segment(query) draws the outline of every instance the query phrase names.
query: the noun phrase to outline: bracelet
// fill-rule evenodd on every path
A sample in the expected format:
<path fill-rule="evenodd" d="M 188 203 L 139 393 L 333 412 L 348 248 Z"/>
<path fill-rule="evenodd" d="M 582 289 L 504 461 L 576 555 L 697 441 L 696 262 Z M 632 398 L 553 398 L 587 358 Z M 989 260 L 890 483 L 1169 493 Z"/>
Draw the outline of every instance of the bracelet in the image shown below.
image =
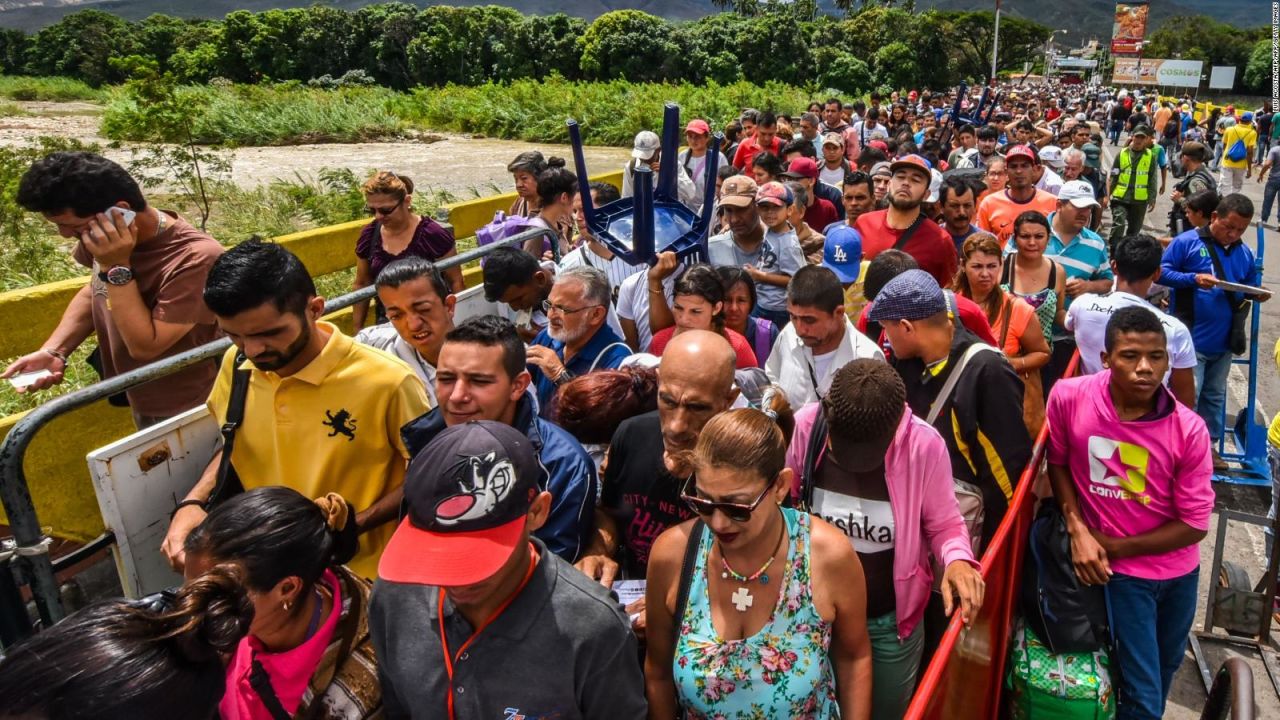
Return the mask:
<path fill-rule="evenodd" d="M 53 357 L 61 361 L 66 365 L 68 361 L 67 355 L 53 348 L 43 348 L 43 351 Z"/>
<path fill-rule="evenodd" d="M 562 366 L 561 370 L 553 381 L 556 386 L 561 385 L 571 380 L 575 377 L 573 373 L 568 370 L 567 367 Z"/>
<path fill-rule="evenodd" d="M 192 506 L 197 506 L 207 511 L 207 501 L 191 498 L 179 502 L 171 513 L 171 520 L 179 510 L 185 507 Z"/>
<path fill-rule="evenodd" d="M 660 289 L 648 288 L 648 292 L 651 294 L 665 294 L 663 289 L 659 288 Z"/>

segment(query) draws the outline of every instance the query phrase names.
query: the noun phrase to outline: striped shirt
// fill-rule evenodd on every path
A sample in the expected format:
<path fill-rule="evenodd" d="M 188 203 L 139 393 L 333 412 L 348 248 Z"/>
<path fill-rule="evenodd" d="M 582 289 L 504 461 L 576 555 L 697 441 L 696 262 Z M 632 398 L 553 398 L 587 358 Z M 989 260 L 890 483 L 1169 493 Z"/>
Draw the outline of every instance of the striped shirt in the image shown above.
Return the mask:
<path fill-rule="evenodd" d="M 1114 280 L 1114 275 L 1110 267 L 1106 241 L 1098 234 L 1086 227 L 1070 242 L 1065 243 L 1052 231 L 1044 254 L 1060 263 L 1066 271 L 1068 279 L 1077 278 L 1084 280 Z M 1056 213 L 1047 216 L 1052 229 Z M 1069 308 L 1072 299 L 1067 298 L 1066 303 Z"/>
<path fill-rule="evenodd" d="M 603 271 L 609 280 L 612 297 L 616 306 L 619 291 L 623 281 L 628 277 L 642 270 L 647 270 L 647 265 L 633 265 L 616 256 L 606 260 L 594 252 L 585 244 L 563 256 L 559 266 L 562 271 L 575 267 L 588 266 Z"/>

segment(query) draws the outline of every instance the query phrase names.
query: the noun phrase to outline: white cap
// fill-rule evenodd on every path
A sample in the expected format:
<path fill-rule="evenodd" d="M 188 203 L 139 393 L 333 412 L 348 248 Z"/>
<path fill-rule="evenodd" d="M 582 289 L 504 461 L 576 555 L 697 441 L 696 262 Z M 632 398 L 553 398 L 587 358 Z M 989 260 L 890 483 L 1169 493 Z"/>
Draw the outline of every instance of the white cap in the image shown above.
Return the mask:
<path fill-rule="evenodd" d="M 646 161 L 652 158 L 655 153 L 660 147 L 661 143 L 657 134 L 651 131 L 641 131 L 635 136 L 632 154 L 633 158 Z"/>
<path fill-rule="evenodd" d="M 1041 162 L 1055 169 L 1062 169 L 1064 165 L 1061 148 L 1055 145 L 1049 145 L 1040 149 L 1039 156 Z"/>
<path fill-rule="evenodd" d="M 940 195 L 940 189 L 943 181 L 943 177 L 942 173 L 935 169 L 930 169 L 931 181 L 929 187 L 929 194 L 925 200 L 928 203 L 934 203 L 938 202 Z"/>
<path fill-rule="evenodd" d="M 1083 112 L 1079 112 L 1075 114 L 1075 119 L 1080 122 L 1084 122 L 1087 121 L 1087 114 Z"/>
<path fill-rule="evenodd" d="M 1068 201 L 1077 208 L 1084 208 L 1092 206 L 1100 206 L 1095 197 L 1093 188 L 1088 182 L 1081 180 L 1072 180 L 1063 184 L 1059 191 L 1058 196 L 1058 201 Z"/>

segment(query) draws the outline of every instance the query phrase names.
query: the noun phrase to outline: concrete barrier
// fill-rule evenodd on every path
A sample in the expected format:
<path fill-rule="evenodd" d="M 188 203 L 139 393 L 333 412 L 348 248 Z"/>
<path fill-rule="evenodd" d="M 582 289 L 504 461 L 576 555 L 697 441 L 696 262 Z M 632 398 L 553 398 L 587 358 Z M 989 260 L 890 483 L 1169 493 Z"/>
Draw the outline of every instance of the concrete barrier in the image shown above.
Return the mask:
<path fill-rule="evenodd" d="M 102 533 L 103 523 L 88 475 L 85 457 L 90 451 L 134 432 L 129 410 L 101 402 L 61 416 L 39 433 L 27 452 L 24 468 L 41 522 L 58 536 L 84 541 Z M 88 278 L 79 278 L 0 293 L 0 358 L 17 356 L 38 349 L 53 330 L 72 296 L 82 288 Z M 314 277 L 344 270 L 354 266 L 353 247 L 361 229 L 368 221 L 363 219 L 274 238 L 297 255 Z M 459 239 L 473 236 L 477 229 L 491 221 L 496 211 L 507 210 L 517 197 L 512 193 L 449 204 L 440 213 Z M 326 316 L 346 332 L 351 332 L 351 308 Z M 0 438 L 6 435 L 23 414 L 0 417 Z M 477 265 L 463 271 L 467 288 L 478 284 L 482 278 Z M 591 178 L 621 186 L 621 171 Z M 0 524 L 8 522 L 0 507 Z"/>

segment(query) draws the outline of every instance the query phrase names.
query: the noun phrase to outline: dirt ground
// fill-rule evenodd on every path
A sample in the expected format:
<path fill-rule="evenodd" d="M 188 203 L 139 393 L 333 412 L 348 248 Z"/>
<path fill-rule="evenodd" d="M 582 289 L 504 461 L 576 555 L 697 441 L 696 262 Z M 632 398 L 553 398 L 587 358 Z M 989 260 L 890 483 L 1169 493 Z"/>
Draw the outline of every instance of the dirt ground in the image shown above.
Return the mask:
<path fill-rule="evenodd" d="M 510 191 L 512 181 L 505 167 L 521 151 L 536 149 L 548 156 L 561 156 L 573 167 L 570 147 L 481 138 L 445 133 L 434 133 L 412 141 L 241 148 L 229 151 L 232 168 L 230 180 L 247 188 L 281 179 L 291 179 L 298 175 L 312 179 L 321 168 L 346 167 L 361 176 L 375 169 L 390 169 L 413 178 L 419 188 L 449 191 L 461 199 Z M 29 114 L 0 117 L 0 145 L 25 144 L 42 135 L 57 135 L 101 144 L 105 155 L 122 163 L 130 160 L 135 144 L 115 144 L 98 134 L 100 106 L 84 103 L 14 102 Z M 587 147 L 584 152 L 588 173 L 595 174 L 621 169 L 629 157 L 629 148 Z"/>

